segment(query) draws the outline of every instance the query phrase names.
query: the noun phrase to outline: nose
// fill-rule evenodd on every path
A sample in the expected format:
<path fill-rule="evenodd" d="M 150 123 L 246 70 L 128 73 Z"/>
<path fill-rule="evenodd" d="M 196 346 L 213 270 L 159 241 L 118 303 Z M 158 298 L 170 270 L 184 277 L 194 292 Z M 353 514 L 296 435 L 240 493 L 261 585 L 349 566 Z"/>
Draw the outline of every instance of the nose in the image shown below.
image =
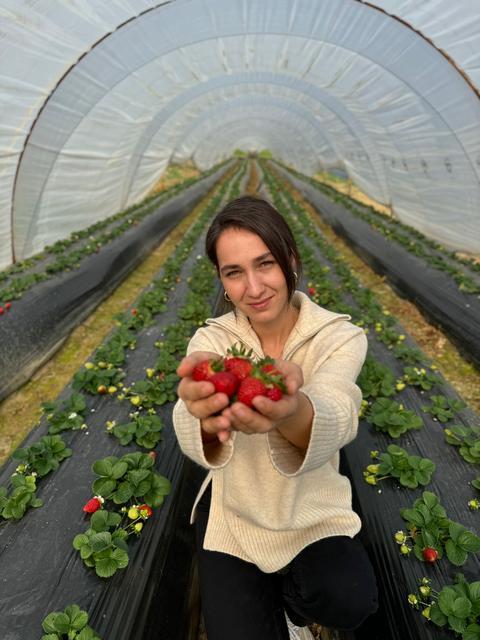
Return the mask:
<path fill-rule="evenodd" d="M 261 278 L 261 275 L 255 272 L 251 272 L 246 274 L 246 282 L 247 292 L 250 297 L 254 299 L 259 298 L 264 294 L 265 288 Z"/>

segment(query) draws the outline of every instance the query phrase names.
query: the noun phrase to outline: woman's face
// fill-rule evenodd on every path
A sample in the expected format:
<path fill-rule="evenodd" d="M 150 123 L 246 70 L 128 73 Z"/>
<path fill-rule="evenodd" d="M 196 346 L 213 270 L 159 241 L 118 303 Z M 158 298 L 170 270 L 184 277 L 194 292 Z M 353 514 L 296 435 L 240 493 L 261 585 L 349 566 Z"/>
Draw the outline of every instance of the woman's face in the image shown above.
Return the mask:
<path fill-rule="evenodd" d="M 247 315 L 253 323 L 267 323 L 276 320 L 279 316 L 288 306 L 288 291 L 285 277 L 279 265 L 262 239 L 254 233 L 243 229 L 229 228 L 222 232 L 217 241 L 216 250 L 220 276 L 223 285 L 233 304 Z"/>

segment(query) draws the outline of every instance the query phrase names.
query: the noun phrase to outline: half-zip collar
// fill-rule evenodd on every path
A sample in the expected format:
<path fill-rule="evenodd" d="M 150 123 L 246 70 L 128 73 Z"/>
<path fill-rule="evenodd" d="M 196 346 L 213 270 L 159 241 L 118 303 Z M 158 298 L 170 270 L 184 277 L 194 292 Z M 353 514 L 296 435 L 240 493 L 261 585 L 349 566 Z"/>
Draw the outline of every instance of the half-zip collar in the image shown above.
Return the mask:
<path fill-rule="evenodd" d="M 350 320 L 351 316 L 347 314 L 340 314 L 329 311 L 312 302 L 308 296 L 302 292 L 296 290 L 292 299 L 293 306 L 300 310 L 297 321 L 289 335 L 284 347 L 282 359 L 288 360 L 294 353 L 300 347 L 325 327 L 340 320 Z M 221 327 L 230 333 L 254 353 L 257 358 L 261 358 L 265 355 L 258 337 L 253 329 L 247 316 L 238 309 L 236 315 L 233 311 L 217 318 L 207 319 L 206 324 Z"/>

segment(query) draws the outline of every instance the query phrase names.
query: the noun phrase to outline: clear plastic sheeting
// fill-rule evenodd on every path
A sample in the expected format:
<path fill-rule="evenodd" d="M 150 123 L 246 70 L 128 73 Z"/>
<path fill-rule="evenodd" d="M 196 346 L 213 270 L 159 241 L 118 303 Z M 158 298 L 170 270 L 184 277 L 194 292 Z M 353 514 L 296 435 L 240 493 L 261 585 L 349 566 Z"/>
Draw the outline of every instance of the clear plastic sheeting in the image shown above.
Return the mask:
<path fill-rule="evenodd" d="M 398 218 L 450 247 L 480 253 L 480 101 L 477 87 L 480 73 L 479 14 L 476 0 L 449 5 L 445 0 L 417 3 L 412 0 L 382 0 L 366 3 L 359 0 L 261 0 L 173 0 L 169 2 L 114 1 L 99 4 L 93 0 L 24 2 L 17 0 L 0 0 L 0 176 L 0 267 L 35 254 L 46 245 L 142 199 L 171 161 L 193 159 L 205 169 L 238 148 L 266 148 L 305 174 L 341 165 L 360 188 L 376 199 L 391 206 Z"/>

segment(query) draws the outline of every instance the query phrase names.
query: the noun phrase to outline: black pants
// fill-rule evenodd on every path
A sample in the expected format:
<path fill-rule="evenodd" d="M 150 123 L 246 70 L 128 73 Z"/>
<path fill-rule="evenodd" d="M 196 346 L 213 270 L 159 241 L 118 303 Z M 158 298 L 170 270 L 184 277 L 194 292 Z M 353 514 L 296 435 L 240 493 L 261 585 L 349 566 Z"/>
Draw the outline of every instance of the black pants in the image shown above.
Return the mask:
<path fill-rule="evenodd" d="M 255 565 L 230 555 L 202 549 L 208 518 L 211 493 L 209 487 L 197 506 L 196 535 L 202 608 L 208 640 L 288 640 L 289 636 L 285 619 L 285 610 L 294 624 L 301 626 L 315 622 L 330 628 L 350 630 L 359 626 L 363 620 L 377 609 L 377 590 L 375 576 L 366 552 L 359 540 L 343 536 L 330 537 L 316 542 L 303 549 L 292 561 L 285 570 L 275 573 L 264 573 Z"/>

